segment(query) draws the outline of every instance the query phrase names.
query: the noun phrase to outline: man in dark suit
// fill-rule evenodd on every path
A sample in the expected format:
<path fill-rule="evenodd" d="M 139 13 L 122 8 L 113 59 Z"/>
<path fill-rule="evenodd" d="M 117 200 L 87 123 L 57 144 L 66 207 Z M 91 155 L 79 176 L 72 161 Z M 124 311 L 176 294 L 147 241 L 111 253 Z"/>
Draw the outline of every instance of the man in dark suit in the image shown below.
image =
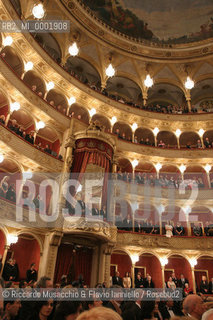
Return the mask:
<path fill-rule="evenodd" d="M 142 224 L 140 220 L 136 221 L 138 220 L 135 220 L 135 224 L 134 229 L 135 227 L 135 232 L 137 232 L 141 233 L 142 231 Z"/>
<path fill-rule="evenodd" d="M 209 283 L 209 293 L 212 294 L 213 294 L 213 278 L 211 278 L 211 281 Z"/>
<path fill-rule="evenodd" d="M 154 288 L 155 286 L 153 281 L 152 280 L 151 276 L 149 274 L 144 282 L 144 287 L 147 288 Z"/>
<path fill-rule="evenodd" d="M 142 276 L 141 278 L 141 274 L 142 273 L 138 272 L 135 280 L 135 288 L 144 288 L 144 282 Z"/>
<path fill-rule="evenodd" d="M 127 214 L 127 217 L 123 220 L 122 225 L 122 229 L 128 231 L 132 231 L 132 219 L 130 215 L 131 214 Z"/>
<path fill-rule="evenodd" d="M 177 288 L 178 282 L 178 280 L 175 274 L 175 272 L 172 272 L 172 280 L 175 284 Z"/>
<path fill-rule="evenodd" d="M 209 290 L 209 285 L 207 281 L 206 276 L 203 275 L 202 278 L 200 285 L 200 292 L 204 294 L 207 294 Z"/>
<path fill-rule="evenodd" d="M 112 277 L 112 284 L 114 285 L 118 285 L 122 287 L 123 287 L 123 282 L 121 276 L 120 278 L 120 273 L 117 271 L 116 270 L 115 276 Z"/>
<path fill-rule="evenodd" d="M 188 279 L 185 278 L 183 274 L 182 275 L 181 273 L 180 278 L 178 281 L 178 287 L 184 289 L 185 287 L 185 283 L 189 283 Z"/>
<path fill-rule="evenodd" d="M 97 208 L 93 207 L 92 210 L 92 215 L 95 216 L 99 216 L 99 210 Z"/>
<path fill-rule="evenodd" d="M 104 221 L 107 221 L 107 217 L 106 206 L 102 206 L 104 207 L 100 210 L 100 216 L 102 216 L 103 217 Z"/>

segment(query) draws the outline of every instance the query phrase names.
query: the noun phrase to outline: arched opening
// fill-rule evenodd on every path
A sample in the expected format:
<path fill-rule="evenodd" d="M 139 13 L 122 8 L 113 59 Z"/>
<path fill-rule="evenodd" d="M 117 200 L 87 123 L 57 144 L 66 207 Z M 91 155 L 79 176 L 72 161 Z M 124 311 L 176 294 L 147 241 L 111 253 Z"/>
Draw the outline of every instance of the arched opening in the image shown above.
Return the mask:
<path fill-rule="evenodd" d="M 133 219 L 132 210 L 130 205 L 126 200 L 122 200 L 118 202 L 116 202 L 115 209 L 115 224 L 119 230 L 129 231 L 129 232 L 133 231 Z"/>
<path fill-rule="evenodd" d="M 178 188 L 181 181 L 181 175 L 179 169 L 174 165 L 163 165 L 159 172 L 159 183 L 161 187 Z"/>
<path fill-rule="evenodd" d="M 113 127 L 113 128 L 112 132 L 118 136 L 118 138 L 131 142 L 132 142 L 132 130 L 129 125 L 121 122 L 116 122 Z"/>
<path fill-rule="evenodd" d="M 11 258 L 10 257 L 15 259 L 17 264 L 19 273 L 16 280 L 25 280 L 26 278 L 26 273 L 32 263 L 35 263 L 35 269 L 38 270 L 40 261 L 40 246 L 37 240 L 32 234 L 27 233 L 23 233 L 18 236 L 18 240 L 16 244 L 11 244 L 10 249 L 10 251 L 7 258 Z"/>
<path fill-rule="evenodd" d="M 77 243 L 70 243 L 70 235 L 67 235 L 67 242 L 64 237 L 58 249 L 55 271 L 54 282 L 59 284 L 62 276 L 63 275 L 67 275 L 68 284 L 70 284 L 74 281 L 79 280 L 80 277 L 83 277 L 84 281 L 83 284 L 90 286 L 91 277 L 92 271 L 92 263 L 93 251 L 92 247 L 87 246 Z M 74 241 L 73 236 L 71 239 Z"/>
<path fill-rule="evenodd" d="M 188 235 L 187 225 L 185 212 L 180 207 L 171 205 L 169 206 L 167 206 L 162 214 L 162 232 L 163 234 L 167 234 L 166 232 L 166 228 L 168 228 L 164 226 L 168 225 L 172 226 L 171 230 L 173 235 L 180 236 Z"/>
<path fill-rule="evenodd" d="M 46 125 L 43 129 L 39 129 L 39 130 L 36 136 L 35 144 L 38 145 L 40 144 L 40 146 L 44 151 L 45 152 L 54 156 L 56 156 L 59 154 L 60 148 L 60 141 L 58 137 L 57 132 L 53 129 L 47 126 Z"/>
<path fill-rule="evenodd" d="M 165 272 L 164 270 L 166 286 L 169 279 L 169 277 L 171 277 L 173 272 L 175 273 L 175 277 L 178 279 L 182 278 L 181 277 L 181 274 L 183 274 L 185 279 L 187 279 L 189 283 L 189 287 L 192 288 L 193 288 L 193 282 L 192 278 L 191 267 L 187 259 L 180 255 L 176 254 L 172 255 L 168 258 L 168 263 L 165 267 Z M 176 282 L 176 286 L 178 286 L 177 280 Z"/>
<path fill-rule="evenodd" d="M 198 134 L 194 132 L 183 132 L 180 136 L 180 146 L 181 148 L 185 148 L 189 149 L 196 148 L 198 143 L 198 139 L 200 142 L 200 138 Z"/>
<path fill-rule="evenodd" d="M 208 188 L 208 182 L 206 172 L 204 168 L 203 167 L 194 165 L 195 166 L 188 166 L 185 171 L 184 174 L 184 179 L 186 180 L 190 180 L 186 183 L 188 183 L 188 188 L 198 187 L 200 189 L 204 188 Z M 191 181 L 192 179 L 193 181 L 193 182 Z"/>
<path fill-rule="evenodd" d="M 194 236 L 204 236 L 202 235 L 210 236 L 208 235 L 213 236 L 213 214 L 209 208 L 203 206 L 199 206 L 197 207 L 193 207 L 190 213 L 189 214 L 189 221 L 191 229 L 191 234 Z"/>
<path fill-rule="evenodd" d="M 79 57 L 69 57 L 65 65 L 65 69 L 72 75 L 82 82 L 91 86 L 96 86 L 94 87 L 100 88 L 101 86 L 101 79 L 99 74 L 95 67 L 87 61 Z"/>
<path fill-rule="evenodd" d="M 60 47 L 58 43 L 52 34 L 46 33 L 36 33 L 35 36 L 35 38 L 49 55 L 58 63 L 60 63 L 62 55 Z"/>
<path fill-rule="evenodd" d="M 197 291 L 202 293 L 205 294 L 209 293 L 212 294 L 213 292 L 213 257 L 211 256 L 202 256 L 197 259 L 197 264 L 194 269 L 196 286 Z M 202 279 L 202 277 L 206 277 L 206 279 Z M 206 281 L 205 282 L 204 284 L 202 280 Z"/>
<path fill-rule="evenodd" d="M 142 253 L 144 254 L 140 255 L 139 261 L 135 264 L 135 277 L 137 277 L 138 272 L 140 272 L 142 277 L 143 278 L 144 278 L 145 287 L 149 287 L 147 285 L 147 279 L 148 275 L 150 275 L 153 282 L 155 288 L 162 288 L 163 285 L 162 280 L 162 276 L 161 265 L 159 259 L 154 255 L 150 253 Z"/>
<path fill-rule="evenodd" d="M 22 61 L 19 57 L 16 52 L 12 47 L 8 46 L 5 46 L 1 52 L 1 55 L 6 63 L 7 63 L 20 78 L 24 71 L 23 61 L 22 63 Z"/>
<path fill-rule="evenodd" d="M 196 86 L 190 91 L 191 97 L 192 108 L 195 109 L 196 112 L 202 113 L 209 112 L 213 112 L 213 104 L 212 95 L 213 83 L 213 79 L 209 78 L 210 79 L 205 79 L 198 82 L 196 82 Z"/>
<path fill-rule="evenodd" d="M 57 91 L 53 89 L 48 92 L 46 98 L 47 102 L 57 109 L 59 111 L 65 115 L 66 115 L 68 106 L 68 102 L 66 97 L 62 94 L 57 92 Z"/>
<path fill-rule="evenodd" d="M 0 197 L 8 200 L 14 203 L 16 202 L 16 180 L 22 179 L 22 175 L 20 167 L 16 162 L 6 157 L 2 163 L 0 163 L 0 182 L 1 186 L 0 191 Z"/>
<path fill-rule="evenodd" d="M 33 131 L 35 131 L 35 121 L 30 113 L 25 110 L 22 108 L 17 111 L 15 111 L 12 113 L 8 122 L 8 128 L 21 137 L 24 138 L 26 137 L 26 134 L 28 134 Z"/>
<path fill-rule="evenodd" d="M 29 71 L 27 71 L 24 75 L 23 80 L 27 85 L 28 86 L 35 92 L 40 96 L 43 97 L 46 91 L 46 86 L 44 80 L 41 78 L 39 76 L 35 71 L 31 70 Z"/>
<path fill-rule="evenodd" d="M 165 148 L 177 148 L 177 139 L 174 133 L 173 133 L 169 131 L 162 131 L 158 133 L 157 138 L 157 143 L 158 147 Z"/>
<path fill-rule="evenodd" d="M 0 92 L 0 122 L 1 124 L 5 124 L 6 118 L 8 114 L 9 110 L 9 102 L 5 94 L 1 91 Z"/>
<path fill-rule="evenodd" d="M 122 280 L 125 276 L 126 272 L 129 272 L 131 278 L 131 272 L 132 262 L 128 254 L 124 251 L 116 249 L 112 254 L 111 257 L 110 270 L 110 274 L 112 282 L 112 284 L 115 284 L 115 280 L 116 272 L 119 272 L 119 276 Z M 132 279 L 131 280 L 132 282 Z"/>
<path fill-rule="evenodd" d="M 105 127 L 105 131 L 108 132 L 112 131 L 111 130 L 111 124 L 108 118 L 100 114 L 96 114 L 92 117 L 92 121 L 95 121 L 93 122 L 98 121 L 96 122 L 100 123 L 101 126 Z"/>
<path fill-rule="evenodd" d="M 89 121 L 90 117 L 87 109 L 75 103 L 74 105 L 73 103 L 69 110 L 69 117 L 74 117 L 88 124 L 89 124 Z"/>
<path fill-rule="evenodd" d="M 141 94 L 141 90 L 137 83 L 136 84 L 133 80 L 123 77 L 115 76 L 108 79 L 106 87 L 106 91 L 109 97 L 124 103 L 125 102 L 130 102 L 136 104 L 140 104 L 142 103 Z"/>
<path fill-rule="evenodd" d="M 139 162 L 139 163 L 135 168 L 135 179 L 138 184 L 149 185 L 154 186 L 155 184 L 156 174 L 156 170 L 155 166 L 151 163 L 147 162 Z"/>
<path fill-rule="evenodd" d="M 51 203 L 53 192 L 51 185 L 47 185 L 47 187 L 41 186 L 41 183 L 45 184 L 44 183 L 48 178 L 48 176 L 35 172 L 34 171 L 32 178 L 28 179 L 30 181 L 34 184 L 35 189 L 35 193 L 33 201 L 36 210 L 43 214 L 49 214 L 51 210 Z M 24 186 L 23 187 L 23 193 L 28 196 L 29 191 L 28 187 Z"/>
<path fill-rule="evenodd" d="M 128 159 L 124 158 L 120 158 L 122 159 L 118 159 L 117 172 L 117 178 L 118 180 L 122 180 L 126 182 L 130 182 L 132 179 L 132 174 L 133 170 L 131 162 Z"/>
<path fill-rule="evenodd" d="M 137 138 L 137 142 L 143 145 L 153 146 L 155 145 L 155 141 L 153 132 L 149 129 L 145 128 L 137 128 L 137 130 L 135 132 L 135 138 Z"/>
<path fill-rule="evenodd" d="M 205 148 L 213 148 L 213 130 L 209 130 L 205 132 L 203 136 L 203 139 Z"/>
<path fill-rule="evenodd" d="M 155 234 L 160 234 L 160 228 L 159 215 L 157 209 L 152 205 L 150 205 L 146 203 L 140 203 L 138 204 L 138 208 L 139 209 L 135 210 L 134 217 L 134 231 L 136 232 L 150 234 L 157 235 Z"/>
<path fill-rule="evenodd" d="M 184 92 L 178 87 L 174 85 L 166 83 L 158 83 L 153 86 L 154 87 L 149 88 L 148 95 L 147 106 L 143 107 L 146 109 L 150 111 L 166 113 L 179 114 L 181 114 L 185 112 L 187 108 L 186 100 L 184 94 Z"/>

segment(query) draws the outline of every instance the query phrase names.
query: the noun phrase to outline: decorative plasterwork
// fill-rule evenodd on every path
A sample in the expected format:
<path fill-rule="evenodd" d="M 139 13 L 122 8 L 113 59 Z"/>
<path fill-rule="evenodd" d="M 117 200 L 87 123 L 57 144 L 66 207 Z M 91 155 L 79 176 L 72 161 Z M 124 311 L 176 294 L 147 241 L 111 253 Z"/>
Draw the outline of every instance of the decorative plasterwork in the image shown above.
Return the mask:
<path fill-rule="evenodd" d="M 137 40 L 121 33 L 108 26 L 91 14 L 90 10 L 87 11 L 80 3 L 80 1 L 74 0 L 61 0 L 61 9 L 64 10 L 64 5 L 70 13 L 70 19 L 73 21 L 78 21 L 78 26 L 86 32 L 88 32 L 97 38 L 97 40 L 111 47 L 115 47 L 119 51 L 125 52 L 149 60 L 160 61 L 164 60 L 168 61 L 179 60 L 185 60 L 189 59 L 194 60 L 201 57 L 208 56 L 213 54 L 213 49 L 212 40 L 206 40 L 195 43 L 176 45 L 161 45 L 144 40 Z"/>

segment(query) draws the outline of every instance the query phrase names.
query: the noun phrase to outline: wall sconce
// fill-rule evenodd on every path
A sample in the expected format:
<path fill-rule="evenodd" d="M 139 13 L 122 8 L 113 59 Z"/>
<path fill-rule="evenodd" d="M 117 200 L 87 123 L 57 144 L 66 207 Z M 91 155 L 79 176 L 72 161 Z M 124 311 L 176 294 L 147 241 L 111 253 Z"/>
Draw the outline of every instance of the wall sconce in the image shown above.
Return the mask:
<path fill-rule="evenodd" d="M 162 167 L 161 163 L 157 163 L 155 166 L 157 171 L 161 171 L 160 170 Z"/>
<path fill-rule="evenodd" d="M 70 106 L 75 103 L 76 103 L 76 98 L 74 97 L 70 97 L 69 99 L 68 97 L 68 102 Z"/>
<path fill-rule="evenodd" d="M 95 108 L 91 108 L 93 109 L 89 110 L 90 117 L 91 117 L 96 114 L 96 109 Z"/>
<path fill-rule="evenodd" d="M 9 246 L 12 244 L 13 244 L 17 243 L 18 239 L 18 236 L 13 234 L 8 234 L 7 237 L 7 242 Z"/>
<path fill-rule="evenodd" d="M 134 168 L 138 165 L 139 161 L 135 159 L 136 160 L 134 160 L 131 162 L 132 164 L 133 169 Z"/>
<path fill-rule="evenodd" d="M 110 121 L 113 126 L 116 122 L 117 120 L 117 119 L 116 115 L 115 117 L 114 115 Z"/>
<path fill-rule="evenodd" d="M 110 55 L 109 59 L 109 63 L 110 62 L 108 66 L 105 70 L 105 74 L 109 77 L 113 77 L 115 75 L 115 71 L 114 66 L 113 68 L 111 61 L 112 63 L 112 55 Z"/>
<path fill-rule="evenodd" d="M 202 137 L 205 132 L 205 130 L 203 129 L 199 129 L 198 134 Z"/>
<path fill-rule="evenodd" d="M 189 261 L 192 268 L 193 266 L 193 269 L 196 264 L 197 266 L 197 260 L 194 258 L 193 258 L 189 259 Z"/>
<path fill-rule="evenodd" d="M 25 67 L 24 68 L 26 72 L 32 70 L 34 65 L 33 62 L 29 61 L 30 62 L 25 63 Z"/>
<path fill-rule="evenodd" d="M 166 264 L 168 264 L 168 259 L 165 257 L 161 257 L 160 260 L 161 266 L 165 267 Z"/>
<path fill-rule="evenodd" d="M 175 135 L 179 138 L 181 134 L 181 130 L 179 129 L 178 128 L 175 132 Z"/>
<path fill-rule="evenodd" d="M 2 154 L 0 154 L 0 162 L 1 164 L 4 160 L 4 155 Z"/>
<path fill-rule="evenodd" d="M 10 104 L 10 109 L 11 113 L 14 111 L 18 111 L 20 108 L 20 103 L 19 102 L 15 102 Z"/>
<path fill-rule="evenodd" d="M 133 254 L 131 255 L 130 255 L 132 263 L 135 265 L 139 260 L 139 256 L 137 254 Z"/>
<path fill-rule="evenodd" d="M 186 166 L 182 164 L 181 165 L 179 168 L 180 172 L 183 174 L 186 169 Z"/>
<path fill-rule="evenodd" d="M 159 132 L 160 131 L 159 128 L 155 127 L 153 130 L 154 135 L 155 135 L 156 137 Z"/>
<path fill-rule="evenodd" d="M 40 121 L 36 123 L 36 129 L 39 130 L 44 128 L 45 127 L 45 123 L 42 121 Z"/>
<path fill-rule="evenodd" d="M 209 173 L 211 169 L 211 165 L 208 164 L 207 163 L 205 167 L 204 167 L 207 173 Z"/>
<path fill-rule="evenodd" d="M 132 130 L 135 131 L 138 127 L 137 123 L 133 123 L 132 126 Z"/>
<path fill-rule="evenodd" d="M 47 91 L 48 91 L 54 88 L 55 84 L 54 86 L 54 82 L 51 81 L 47 83 L 46 84 Z"/>
<path fill-rule="evenodd" d="M 13 42 L 13 38 L 10 36 L 6 36 L 8 37 L 4 38 L 3 43 L 4 46 L 11 46 Z"/>

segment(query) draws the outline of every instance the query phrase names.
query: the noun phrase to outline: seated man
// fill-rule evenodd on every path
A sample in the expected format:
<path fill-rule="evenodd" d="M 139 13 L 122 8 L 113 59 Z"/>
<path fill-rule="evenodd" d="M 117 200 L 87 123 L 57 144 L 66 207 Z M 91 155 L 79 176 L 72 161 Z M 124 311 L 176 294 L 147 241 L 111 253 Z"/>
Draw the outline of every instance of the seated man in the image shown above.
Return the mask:
<path fill-rule="evenodd" d="M 92 215 L 95 216 L 99 216 L 99 210 L 97 208 L 93 207 L 92 208 Z"/>
<path fill-rule="evenodd" d="M 45 152 L 49 154 L 53 153 L 52 152 L 52 151 L 49 146 L 47 143 L 44 149 L 44 153 Z"/>
<path fill-rule="evenodd" d="M 204 232 L 206 236 L 209 236 L 209 228 L 210 230 L 209 226 L 209 222 L 207 221 L 206 221 L 204 229 Z"/>
<path fill-rule="evenodd" d="M 209 284 L 208 284 L 206 276 L 203 275 L 202 278 L 200 285 L 200 292 L 204 294 L 207 294 L 209 291 Z"/>
<path fill-rule="evenodd" d="M 203 234 L 202 233 L 202 229 L 199 223 L 197 222 L 195 222 L 194 225 L 193 230 L 193 234 L 196 236 L 202 236 Z"/>
<path fill-rule="evenodd" d="M 180 236 L 184 235 L 184 229 L 182 225 L 181 226 L 180 222 L 177 222 L 177 224 L 175 228 L 174 229 L 174 234 Z"/>
<path fill-rule="evenodd" d="M 140 220 L 135 220 L 135 223 L 134 228 L 135 232 L 137 232 L 141 233 L 142 231 L 142 221 Z"/>
<path fill-rule="evenodd" d="M 127 217 L 123 220 L 122 225 L 122 229 L 128 231 L 132 231 L 132 219 L 130 215 L 131 214 L 127 214 Z"/>

